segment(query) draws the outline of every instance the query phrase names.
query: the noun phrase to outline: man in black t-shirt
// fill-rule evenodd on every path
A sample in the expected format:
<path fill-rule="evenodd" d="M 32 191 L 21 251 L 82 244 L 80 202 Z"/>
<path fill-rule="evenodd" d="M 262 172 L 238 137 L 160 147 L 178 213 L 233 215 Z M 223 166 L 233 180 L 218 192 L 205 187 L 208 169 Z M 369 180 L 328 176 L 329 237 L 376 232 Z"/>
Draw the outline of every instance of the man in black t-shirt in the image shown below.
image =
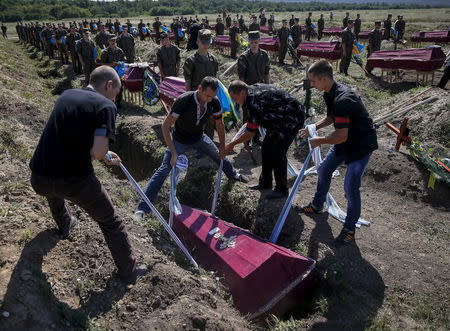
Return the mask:
<path fill-rule="evenodd" d="M 165 180 L 170 172 L 172 167 L 176 165 L 178 154 L 183 154 L 190 150 L 194 150 L 209 157 L 218 165 L 221 159 L 223 160 L 223 170 L 226 176 L 230 179 L 237 180 L 245 183 L 249 181 L 247 177 L 238 173 L 231 164 L 225 157 L 225 131 L 222 119 L 222 112 L 219 100 L 216 97 L 218 89 L 218 82 L 216 78 L 206 76 L 201 82 L 196 91 L 189 91 L 177 98 L 170 113 L 163 122 L 162 129 L 164 140 L 167 146 L 161 165 L 151 178 L 148 184 L 145 192 L 150 201 L 154 201 Z M 219 151 L 214 143 L 204 132 L 204 128 L 206 123 L 210 117 L 214 118 L 219 138 Z M 135 218 L 142 218 L 145 214 L 151 211 L 142 199 L 135 213 Z M 170 131 L 171 126 L 175 126 L 172 135 Z"/>
<path fill-rule="evenodd" d="M 323 207 L 331 182 L 333 172 L 344 162 L 347 166 L 347 170 L 344 183 L 345 196 L 348 202 L 347 211 L 344 227 L 336 239 L 335 243 L 349 243 L 355 241 L 355 226 L 360 216 L 361 208 L 360 186 L 362 177 L 372 152 L 378 148 L 376 132 L 371 119 L 359 95 L 349 87 L 334 81 L 332 67 L 327 61 L 323 60 L 313 64 L 308 71 L 308 78 L 312 87 L 324 92 L 324 99 L 327 106 L 327 117 L 319 121 L 315 125 L 317 130 L 333 124 L 335 129 L 332 133 L 325 137 L 313 137 L 310 141 L 312 149 L 323 144 L 333 144 L 318 170 L 318 180 L 316 193 L 313 200 L 309 205 L 302 208 L 305 213 L 319 213 Z M 299 134 L 304 138 L 308 137 L 308 132 L 305 128 Z"/>
<path fill-rule="evenodd" d="M 295 137 L 304 124 L 305 115 L 303 106 L 293 97 L 286 92 L 271 85 L 263 84 L 255 84 L 250 86 L 238 80 L 231 83 L 229 89 L 229 93 L 232 99 L 238 104 L 242 106 L 244 112 L 248 113 L 248 119 L 246 128 L 246 132 L 226 146 L 226 152 L 231 151 L 235 145 L 246 142 L 254 137 L 260 125 L 267 130 L 262 146 L 262 171 L 258 185 L 251 187 L 259 190 L 272 188 L 272 171 L 274 174 L 276 185 L 274 190 L 265 197 L 269 199 L 276 199 L 288 196 L 287 177 L 287 152 Z"/>
<path fill-rule="evenodd" d="M 64 200 L 68 200 L 82 208 L 99 224 L 118 270 L 119 276 L 125 283 L 135 283 L 138 276 L 147 270 L 143 266 L 136 268 L 136 263 L 122 219 L 115 212 L 111 200 L 95 175 L 92 164 L 92 160 L 102 160 L 111 165 L 119 165 L 121 160 L 115 153 L 109 152 L 112 156 L 112 161 L 106 161 L 105 156 L 108 151 L 110 141 L 115 141 L 115 127 L 116 107 L 113 102 L 121 87 L 120 79 L 114 69 L 106 66 L 101 66 L 92 72 L 89 85 L 84 89 L 76 89 L 66 90 L 57 100 L 30 163 L 32 173 L 31 182 L 33 189 L 40 195 L 46 197 L 53 217 L 57 224 L 59 233 L 62 239 L 66 239 L 69 235 L 70 231 L 78 222 L 70 213 Z"/>

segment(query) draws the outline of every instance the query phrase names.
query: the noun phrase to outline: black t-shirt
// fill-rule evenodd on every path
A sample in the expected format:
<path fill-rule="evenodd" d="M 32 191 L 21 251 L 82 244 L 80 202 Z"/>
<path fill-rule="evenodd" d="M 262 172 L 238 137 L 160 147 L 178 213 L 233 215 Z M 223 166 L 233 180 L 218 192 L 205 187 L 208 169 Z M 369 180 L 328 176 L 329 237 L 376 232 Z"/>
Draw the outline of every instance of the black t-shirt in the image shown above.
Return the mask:
<path fill-rule="evenodd" d="M 335 83 L 329 93 L 324 93 L 324 99 L 327 105 L 327 116 L 333 117 L 335 129 L 348 128 L 348 137 L 346 142 L 335 145 L 335 149 L 336 155 L 345 155 L 345 162 L 348 163 L 362 158 L 378 148 L 376 132 L 371 119 L 359 95 L 348 86 L 339 83 Z"/>
<path fill-rule="evenodd" d="M 217 97 L 205 105 L 206 110 L 201 116 L 201 111 L 199 101 L 197 97 L 197 91 L 189 91 L 177 98 L 172 107 L 171 114 L 177 118 L 173 134 L 173 138 L 179 142 L 185 144 L 192 144 L 198 141 L 202 138 L 206 121 L 212 116 L 217 119 L 220 119 L 222 115 L 221 106 Z"/>
<path fill-rule="evenodd" d="M 89 88 L 66 90 L 57 100 L 30 163 L 30 168 L 36 175 L 55 177 L 79 177 L 93 174 L 93 169 L 90 151 L 93 145 L 94 135 L 107 137 L 113 142 L 115 138 L 115 127 L 116 107 L 114 103 L 100 94 Z"/>

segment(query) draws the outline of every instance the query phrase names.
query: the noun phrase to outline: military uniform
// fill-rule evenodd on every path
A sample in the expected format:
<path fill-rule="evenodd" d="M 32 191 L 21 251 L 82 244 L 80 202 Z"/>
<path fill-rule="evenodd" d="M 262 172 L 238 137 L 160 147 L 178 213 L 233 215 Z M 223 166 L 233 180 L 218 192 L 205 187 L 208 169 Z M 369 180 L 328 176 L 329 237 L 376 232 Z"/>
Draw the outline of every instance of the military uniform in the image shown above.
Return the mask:
<path fill-rule="evenodd" d="M 405 22 L 401 17 L 400 19 L 396 21 L 394 27 L 397 32 L 397 38 L 398 40 L 402 40 L 404 35 L 405 29 Z"/>
<path fill-rule="evenodd" d="M 348 25 L 349 17 L 347 16 L 345 16 L 342 22 L 343 24 L 343 26 L 345 29 Z"/>
<path fill-rule="evenodd" d="M 60 61 L 63 63 L 68 63 L 68 56 L 66 44 L 63 43 L 62 39 L 66 37 L 67 33 L 64 29 L 57 29 L 55 33 L 55 37 L 57 41 L 57 47 L 60 57 Z"/>
<path fill-rule="evenodd" d="M 368 35 L 368 56 L 374 52 L 380 50 L 381 46 L 382 34 L 381 30 L 377 29 L 373 29 Z"/>
<path fill-rule="evenodd" d="M 113 48 L 109 47 L 102 52 L 101 57 L 101 61 L 103 64 L 107 64 L 116 62 L 125 61 L 125 54 L 123 50 L 121 48 L 117 47 Z"/>
<path fill-rule="evenodd" d="M 306 33 L 305 40 L 310 41 L 312 33 L 313 27 L 312 29 L 312 24 L 311 17 L 307 17 L 305 21 L 306 29 Z"/>
<path fill-rule="evenodd" d="M 163 77 L 173 76 L 177 76 L 177 65 L 180 61 L 180 50 L 177 46 L 170 44 L 168 47 L 160 46 L 156 53 L 158 65 L 161 65 Z"/>
<path fill-rule="evenodd" d="M 160 21 L 155 21 L 153 24 L 153 29 L 156 34 L 156 41 L 159 45 L 160 39 L 160 28 L 162 24 Z"/>
<path fill-rule="evenodd" d="M 321 18 L 319 18 L 317 23 L 318 29 L 318 40 L 321 40 L 323 35 L 324 25 L 324 20 L 322 16 Z"/>
<path fill-rule="evenodd" d="M 249 31 L 260 31 L 260 25 L 256 22 L 254 22 L 250 24 L 249 27 Z"/>
<path fill-rule="evenodd" d="M 135 38 L 130 34 L 129 33 L 126 37 L 123 33 L 118 37 L 117 38 L 117 44 L 120 49 L 122 49 L 125 55 L 127 64 L 128 63 L 133 63 L 135 60 Z"/>
<path fill-rule="evenodd" d="M 216 35 L 224 35 L 225 30 L 225 26 L 222 22 L 218 22 L 215 27 Z"/>
<path fill-rule="evenodd" d="M 96 45 L 102 49 L 108 47 L 108 35 L 105 31 L 101 31 L 103 32 L 100 32 L 96 35 L 94 40 L 95 40 Z"/>
<path fill-rule="evenodd" d="M 183 66 L 183 75 L 186 81 L 189 85 L 191 89 L 189 90 L 196 90 L 198 86 L 201 82 L 204 77 L 209 76 L 216 77 L 218 70 L 218 61 L 213 55 L 209 53 L 205 56 L 201 56 L 197 51 L 196 53 L 187 58 Z"/>
<path fill-rule="evenodd" d="M 83 64 L 83 69 L 85 77 L 85 80 L 86 86 L 89 82 L 91 72 L 95 69 L 96 66 L 95 61 L 93 57 L 93 51 L 95 47 L 94 43 L 90 38 L 87 42 L 84 38 L 77 41 L 77 51 L 82 60 Z"/>
<path fill-rule="evenodd" d="M 302 39 L 302 30 L 301 26 L 297 23 L 298 24 L 294 24 L 291 28 L 291 34 L 293 42 L 294 49 L 296 49 L 299 44 L 301 43 Z"/>
<path fill-rule="evenodd" d="M 67 48 L 70 54 L 72 64 L 74 72 L 78 74 L 80 74 L 82 70 L 82 68 L 81 63 L 76 50 L 76 45 L 77 41 L 81 39 L 81 37 L 79 33 L 75 32 L 76 33 L 69 33 L 66 37 L 66 42 Z"/>
<path fill-rule="evenodd" d="M 279 40 L 278 50 L 278 54 L 279 62 L 284 64 L 284 60 L 288 49 L 288 39 L 290 32 L 289 28 L 283 26 L 278 30 L 277 35 L 277 36 Z"/>
<path fill-rule="evenodd" d="M 239 27 L 235 26 L 234 26 L 229 29 L 229 33 L 231 50 L 231 54 L 230 54 L 233 59 L 236 59 L 236 55 L 239 47 L 239 43 L 237 39 L 239 35 L 239 31 L 240 31 Z"/>
<path fill-rule="evenodd" d="M 347 76 L 348 72 L 348 68 L 350 64 L 352 56 L 353 46 L 355 38 L 354 34 L 353 33 L 350 28 L 346 27 L 343 31 L 342 36 L 342 53 L 340 65 L 340 72 L 346 74 Z"/>
<path fill-rule="evenodd" d="M 384 22 L 384 39 L 389 40 L 391 38 L 391 34 L 392 22 L 390 18 L 387 18 Z"/>
<path fill-rule="evenodd" d="M 258 83 L 265 83 L 265 77 L 269 74 L 270 68 L 270 60 L 267 51 L 261 49 L 260 48 L 256 54 L 251 51 L 251 49 L 247 49 L 243 54 L 239 56 L 237 65 L 237 69 L 238 75 L 240 80 L 244 81 L 246 84 L 251 85 Z"/>
<path fill-rule="evenodd" d="M 354 22 L 354 34 L 356 38 L 357 38 L 361 30 L 361 20 L 360 18 L 356 18 Z"/>
<path fill-rule="evenodd" d="M 232 27 L 231 26 L 232 20 L 230 16 L 227 16 L 225 20 L 226 26 L 228 28 Z"/>

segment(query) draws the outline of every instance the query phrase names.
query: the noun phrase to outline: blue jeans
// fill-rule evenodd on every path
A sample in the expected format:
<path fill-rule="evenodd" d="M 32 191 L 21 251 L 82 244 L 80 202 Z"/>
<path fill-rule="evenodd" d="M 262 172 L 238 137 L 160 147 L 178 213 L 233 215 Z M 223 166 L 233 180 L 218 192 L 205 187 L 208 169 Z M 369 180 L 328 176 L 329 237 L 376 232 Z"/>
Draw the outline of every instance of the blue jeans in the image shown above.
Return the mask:
<path fill-rule="evenodd" d="M 202 138 L 197 142 L 193 144 L 184 144 L 177 141 L 173 140 L 175 148 L 178 154 L 184 154 L 190 150 L 195 150 L 200 153 L 204 154 L 214 161 L 218 166 L 220 163 L 220 158 L 218 149 L 212 140 L 207 135 L 203 134 Z M 162 163 L 155 173 L 152 176 L 145 190 L 145 193 L 151 202 L 153 203 L 157 196 L 165 180 L 169 174 L 172 168 L 170 163 L 171 159 L 171 151 L 167 148 L 164 155 Z M 223 168 L 224 174 L 230 179 L 236 179 L 238 175 L 237 171 L 233 167 L 230 161 L 224 158 Z M 137 209 L 147 213 L 151 211 L 145 201 L 141 200 Z"/>
<path fill-rule="evenodd" d="M 361 214 L 361 203 L 360 190 L 361 180 L 370 157 L 370 153 L 364 157 L 358 160 L 351 162 L 347 165 L 347 171 L 345 176 L 344 185 L 345 196 L 347 200 L 347 214 L 344 225 L 345 228 L 351 231 L 355 231 L 355 226 Z M 334 147 L 332 147 L 318 169 L 318 178 L 317 189 L 312 204 L 317 209 L 322 209 L 323 205 L 326 200 L 326 196 L 329 190 L 333 172 L 345 161 L 344 156 L 337 156 L 335 153 Z"/>

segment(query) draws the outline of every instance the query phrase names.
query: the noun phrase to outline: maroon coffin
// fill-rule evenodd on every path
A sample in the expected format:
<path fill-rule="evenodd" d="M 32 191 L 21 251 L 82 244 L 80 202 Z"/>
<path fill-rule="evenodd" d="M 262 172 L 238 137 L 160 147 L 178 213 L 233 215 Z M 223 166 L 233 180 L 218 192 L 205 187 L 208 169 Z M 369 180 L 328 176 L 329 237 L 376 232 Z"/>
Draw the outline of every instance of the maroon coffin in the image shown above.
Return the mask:
<path fill-rule="evenodd" d="M 450 30 L 444 30 L 440 31 L 426 31 L 414 32 L 411 37 L 411 41 L 414 42 L 423 42 L 444 43 L 450 43 Z"/>
<path fill-rule="evenodd" d="M 264 50 L 273 52 L 277 52 L 278 50 L 278 42 L 276 37 L 261 37 L 259 41 L 259 47 Z"/>
<path fill-rule="evenodd" d="M 324 28 L 322 32 L 323 34 L 324 35 L 341 36 L 344 28 L 340 27 L 333 27 L 329 28 Z"/>
<path fill-rule="evenodd" d="M 431 47 L 416 49 L 407 49 L 392 51 L 377 51 L 371 54 L 367 60 L 367 64 L 375 68 L 411 70 L 424 71 L 431 71 L 439 69 L 444 64 L 446 57 L 440 46 L 433 46 Z"/>
<path fill-rule="evenodd" d="M 281 314 L 296 304 L 307 289 L 313 282 L 313 277 L 311 272 L 315 266 L 315 261 L 284 248 L 266 241 L 240 228 L 219 219 L 211 217 L 209 213 L 200 211 L 187 206 L 182 206 L 182 213 L 174 217 L 173 229 L 190 251 L 199 264 L 206 269 L 216 272 L 218 276 L 232 294 L 234 303 L 238 310 L 243 314 L 248 314 L 251 319 L 259 319 L 271 314 Z"/>
<path fill-rule="evenodd" d="M 299 57 L 303 56 L 315 58 L 321 58 L 331 60 L 337 60 L 341 58 L 341 44 L 338 42 L 301 42 L 297 48 L 297 53 Z"/>
<path fill-rule="evenodd" d="M 124 87 L 131 92 L 135 92 L 142 91 L 143 87 L 143 84 L 145 68 L 141 67 L 134 67 L 126 66 L 125 74 L 122 78 Z"/>

